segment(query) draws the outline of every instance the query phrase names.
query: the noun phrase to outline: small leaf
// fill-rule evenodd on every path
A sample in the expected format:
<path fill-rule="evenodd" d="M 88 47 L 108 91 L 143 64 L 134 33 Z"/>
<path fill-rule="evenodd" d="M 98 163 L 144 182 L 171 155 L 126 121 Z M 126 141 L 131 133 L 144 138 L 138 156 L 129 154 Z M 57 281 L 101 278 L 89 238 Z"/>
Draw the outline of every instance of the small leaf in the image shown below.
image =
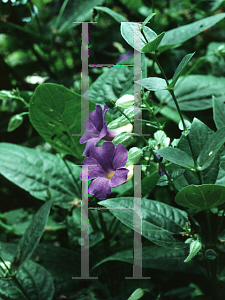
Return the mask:
<path fill-rule="evenodd" d="M 158 47 L 165 34 L 165 32 L 163 32 L 159 35 L 153 40 L 149 42 L 142 48 L 142 52 L 147 53 L 151 53 L 155 51 L 155 49 L 156 51 Z"/>
<path fill-rule="evenodd" d="M 115 147 L 120 143 L 122 143 L 124 147 L 130 146 L 129 145 L 132 143 L 133 139 L 133 138 L 129 133 L 123 132 L 121 133 L 115 137 L 112 141 L 115 146 Z"/>
<path fill-rule="evenodd" d="M 168 88 L 174 88 L 175 85 L 179 77 L 183 74 L 188 63 L 195 53 L 191 53 L 191 54 L 186 55 L 182 60 L 178 66 L 175 72 L 171 82 L 170 83 Z"/>
<path fill-rule="evenodd" d="M 150 77 L 135 81 L 135 83 L 136 83 L 151 91 L 157 91 L 165 89 L 167 89 L 167 85 L 165 80 L 161 78 L 155 77 Z"/>
<path fill-rule="evenodd" d="M 159 154 L 166 159 L 177 165 L 190 169 L 194 169 L 194 162 L 192 158 L 185 152 L 177 148 L 167 147 L 154 151 Z"/>
<path fill-rule="evenodd" d="M 43 234 L 45 227 L 50 211 L 53 201 L 53 199 L 48 201 L 43 205 L 41 207 L 35 215 L 25 233 L 21 239 L 18 245 L 15 255 L 16 258 L 19 259 L 19 263 L 20 265 L 26 260 L 30 258 L 37 246 Z"/>
<path fill-rule="evenodd" d="M 10 132 L 14 130 L 19 127 L 22 123 L 23 122 L 23 118 L 20 114 L 16 114 L 18 115 L 13 115 L 15 116 L 11 117 L 8 125 L 7 131 Z"/>
<path fill-rule="evenodd" d="M 190 245 L 190 252 L 188 256 L 184 261 L 184 262 L 188 262 L 200 251 L 202 246 L 201 244 L 202 243 L 196 240 L 193 240 Z"/>
<path fill-rule="evenodd" d="M 212 184 L 204 184 L 202 185 L 190 185 L 184 188 L 177 194 L 175 198 L 175 202 L 180 205 L 185 207 L 204 210 L 208 210 L 212 208 L 220 205 L 224 203 L 225 201 L 225 187 L 223 186 Z"/>
<path fill-rule="evenodd" d="M 135 290 L 127 300 L 137 300 L 141 298 L 144 294 L 144 293 L 143 289 L 139 288 Z"/>
<path fill-rule="evenodd" d="M 132 147 L 129 151 L 128 154 L 128 158 L 126 166 L 127 165 L 134 165 L 138 163 L 138 162 L 142 156 L 143 155 L 143 151 L 140 149 L 136 147 Z"/>
<path fill-rule="evenodd" d="M 213 134 L 210 137 L 205 144 L 198 157 L 197 162 L 198 164 L 200 169 L 202 170 L 206 169 L 213 161 L 217 153 L 224 143 L 225 141 L 225 127 L 222 127 Z"/>
<path fill-rule="evenodd" d="M 121 34 L 122 36 L 128 44 L 136 50 L 140 52 L 142 51 L 142 47 L 146 44 L 146 41 L 144 37 L 141 32 L 141 25 L 137 23 L 127 22 L 122 22 L 121 25 Z M 145 26 L 143 27 L 143 31 L 148 42 L 152 41 L 153 40 L 157 37 L 157 35 L 154 31 L 149 28 Z"/>
<path fill-rule="evenodd" d="M 123 16 L 116 12 L 112 10 L 107 7 L 97 6 L 95 6 L 94 9 L 101 11 L 102 11 L 108 14 L 112 17 L 118 22 L 120 23 L 121 22 L 128 22 L 128 20 Z"/>
<path fill-rule="evenodd" d="M 144 26 L 149 22 L 149 21 L 156 13 L 152 13 L 147 17 L 146 18 L 142 24 L 142 27 L 141 25 L 143 31 Z"/>

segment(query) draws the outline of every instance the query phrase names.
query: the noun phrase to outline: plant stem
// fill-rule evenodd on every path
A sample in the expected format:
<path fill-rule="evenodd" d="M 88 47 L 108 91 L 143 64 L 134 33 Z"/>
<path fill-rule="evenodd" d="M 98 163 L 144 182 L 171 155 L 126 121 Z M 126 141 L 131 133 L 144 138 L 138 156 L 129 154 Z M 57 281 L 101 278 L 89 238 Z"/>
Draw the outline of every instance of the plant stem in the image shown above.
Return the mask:
<path fill-rule="evenodd" d="M 210 214 L 210 210 L 206 210 L 206 215 L 208 226 L 209 237 L 208 244 L 211 245 L 212 245 L 212 232 L 211 225 Z"/>
<path fill-rule="evenodd" d="M 198 166 L 195 154 L 194 153 L 192 145 L 190 140 L 189 135 L 186 135 L 187 140 L 190 148 L 194 163 L 195 171 L 197 174 L 200 184 L 202 184 L 202 178 L 200 172 L 198 168 Z M 185 123 L 177 100 L 173 89 L 168 89 L 173 99 L 180 117 L 181 121 L 183 126 L 184 132 L 188 132 L 188 130 Z M 157 64 L 160 69 L 163 76 L 166 81 L 168 87 L 169 87 L 169 83 L 164 71 L 159 62 L 157 58 L 156 54 L 154 54 L 154 60 L 155 60 Z"/>
<path fill-rule="evenodd" d="M 153 112 L 153 110 L 147 102 L 145 99 L 144 102 L 145 103 L 147 107 L 149 112 L 153 114 L 152 115 L 156 122 L 159 130 L 160 129 L 162 128 L 162 125 L 161 125 Z"/>

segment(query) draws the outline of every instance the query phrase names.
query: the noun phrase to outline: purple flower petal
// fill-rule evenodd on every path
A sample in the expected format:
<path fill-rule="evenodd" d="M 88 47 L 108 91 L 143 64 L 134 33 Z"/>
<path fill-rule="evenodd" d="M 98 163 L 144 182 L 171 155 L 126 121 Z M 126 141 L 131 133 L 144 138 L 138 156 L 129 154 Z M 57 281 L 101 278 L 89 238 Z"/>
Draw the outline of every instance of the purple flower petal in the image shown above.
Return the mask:
<path fill-rule="evenodd" d="M 119 168 L 125 167 L 128 157 L 128 150 L 120 143 L 119 143 L 116 148 L 115 153 L 113 160 L 113 166 L 114 170 L 118 169 Z"/>
<path fill-rule="evenodd" d="M 96 109 L 89 114 L 89 120 L 93 125 L 94 123 L 94 125 L 98 131 L 102 131 L 100 130 L 102 129 L 104 120 L 101 106 L 100 105 L 96 105 Z M 105 112 L 105 109 L 104 110 Z"/>
<path fill-rule="evenodd" d="M 98 199 L 103 200 L 107 198 L 111 193 L 110 183 L 108 179 L 104 178 L 98 178 L 94 180 L 90 183 L 89 190 L 89 194 L 91 194 L 98 198 Z"/>
<path fill-rule="evenodd" d="M 98 138 L 92 138 L 94 137 L 90 138 L 87 142 L 85 149 L 82 155 L 83 156 L 88 156 L 90 155 L 90 151 L 95 147 L 98 145 L 98 141 L 101 140 L 97 137 Z"/>
<path fill-rule="evenodd" d="M 90 157 L 95 158 L 99 165 L 104 169 L 106 173 L 112 173 L 110 172 L 117 170 L 113 168 L 113 163 L 112 163 L 114 155 L 115 149 L 115 147 L 113 143 L 111 142 L 104 142 L 102 146 L 93 148 L 90 154 Z"/>
<path fill-rule="evenodd" d="M 128 170 L 124 168 L 125 169 L 116 170 L 114 174 L 110 180 L 110 186 L 112 187 L 116 187 L 126 182 L 128 173 L 129 173 L 129 170 Z"/>

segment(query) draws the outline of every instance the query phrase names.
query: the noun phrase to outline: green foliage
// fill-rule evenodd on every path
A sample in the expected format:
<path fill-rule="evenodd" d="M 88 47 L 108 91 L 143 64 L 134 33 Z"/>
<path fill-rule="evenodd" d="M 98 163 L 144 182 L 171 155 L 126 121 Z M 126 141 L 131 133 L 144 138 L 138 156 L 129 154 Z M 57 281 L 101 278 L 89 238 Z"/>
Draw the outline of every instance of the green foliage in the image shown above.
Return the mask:
<path fill-rule="evenodd" d="M 212 184 L 204 184 L 202 185 L 191 185 L 182 189 L 177 195 L 176 194 L 175 200 L 178 204 L 185 207 L 199 209 L 208 210 L 214 207 L 216 207 L 224 203 L 225 201 L 225 187 L 223 186 Z"/>
<path fill-rule="evenodd" d="M 84 148 L 79 145 L 80 136 L 73 136 L 71 135 L 81 133 L 81 96 L 72 92 L 64 87 L 53 84 L 43 84 L 36 89 L 31 99 L 29 114 L 31 123 L 41 136 L 56 150 L 61 153 L 74 155 L 75 157 L 80 158 Z M 90 111 L 95 108 L 94 104 L 90 102 Z"/>
<path fill-rule="evenodd" d="M 141 202 L 140 211 L 143 215 L 138 217 L 142 219 L 142 228 L 140 227 L 137 232 L 152 242 L 158 245 L 168 248 L 172 248 L 176 249 L 185 248 L 186 245 L 173 237 L 174 233 L 179 233 L 182 229 L 184 225 L 187 220 L 187 215 L 185 212 L 160 202 L 142 198 Z M 136 212 L 133 209 L 133 197 L 122 197 L 120 198 L 110 199 L 99 202 L 99 204 L 104 206 L 110 209 L 111 213 L 127 226 L 132 229 L 134 229 L 133 216 Z"/>
<path fill-rule="evenodd" d="M 47 192 L 48 190 L 54 200 L 54 204 L 61 206 L 63 208 L 71 208 L 70 204 L 75 197 L 80 197 L 80 177 L 79 179 L 80 168 L 67 161 L 64 163 L 62 159 L 50 153 L 47 153 L 8 143 L 1 143 L 0 146 L 1 151 L 0 152 L 0 173 L 15 184 L 29 192 L 30 194 L 38 199 L 45 200 L 48 195 Z M 73 182 L 71 172 L 77 181 L 77 186 Z M 67 169 L 66 163 L 68 167 Z"/>

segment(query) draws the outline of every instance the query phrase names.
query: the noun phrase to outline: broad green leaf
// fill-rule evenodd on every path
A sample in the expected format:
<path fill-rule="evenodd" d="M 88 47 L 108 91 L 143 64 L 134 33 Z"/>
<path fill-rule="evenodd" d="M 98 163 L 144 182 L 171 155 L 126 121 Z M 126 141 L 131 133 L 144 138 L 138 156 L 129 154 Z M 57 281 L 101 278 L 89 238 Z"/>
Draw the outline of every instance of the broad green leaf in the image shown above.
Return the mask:
<path fill-rule="evenodd" d="M 165 248 L 155 245 L 150 246 L 142 246 L 142 267 L 143 267 L 167 271 L 183 272 L 194 273 L 201 273 L 202 271 L 198 265 L 191 260 L 188 265 L 183 262 L 188 254 L 188 249 L 171 249 Z M 133 265 L 133 249 L 128 249 L 114 254 L 104 259 L 94 266 L 93 269 L 108 261 L 121 261 L 126 262 Z"/>
<path fill-rule="evenodd" d="M 165 48 L 169 46 L 178 46 L 202 32 L 207 29 L 211 27 L 217 23 L 225 17 L 225 13 L 221 13 L 221 14 L 214 15 L 200 20 L 187 25 L 181 26 L 177 28 L 170 30 L 166 32 L 164 37 L 159 46 L 158 50 L 163 52 Z"/>
<path fill-rule="evenodd" d="M 221 77 L 217 77 L 209 75 L 189 75 L 185 77 L 181 76 L 178 80 L 176 85 L 175 92 L 176 98 L 177 98 L 180 109 L 184 111 L 193 111 L 204 110 L 212 107 L 212 96 L 214 96 L 220 101 L 224 101 L 225 95 L 225 78 Z M 162 91 L 157 91 L 156 95 L 161 102 L 165 102 L 172 108 L 176 109 L 176 106 L 171 96 L 168 91 Z"/>
<path fill-rule="evenodd" d="M 188 186 L 183 189 L 177 194 L 175 198 L 175 202 L 180 205 L 185 207 L 197 209 L 208 210 L 212 208 L 220 205 L 224 203 L 225 201 L 225 187 L 213 184 L 204 184 L 202 185 L 192 185 Z"/>
<path fill-rule="evenodd" d="M 173 235 L 182 231 L 184 226 L 187 221 L 187 216 L 186 212 L 157 201 L 142 198 L 142 206 L 140 206 L 140 210 L 142 210 L 141 216 L 139 216 L 142 220 L 142 228 L 137 229 L 137 232 L 152 242 L 158 245 L 169 248 L 173 248 L 177 249 L 187 247 L 184 243 L 174 238 Z M 121 197 L 119 198 L 115 198 L 104 200 L 99 202 L 99 205 L 107 207 L 113 215 L 117 218 L 124 224 L 130 228 L 134 230 L 134 215 L 139 213 L 133 211 L 133 197 Z"/>
<path fill-rule="evenodd" d="M 157 36 L 154 40 L 151 41 L 146 44 L 145 45 L 142 49 L 142 52 L 146 53 L 150 53 L 155 51 L 155 49 L 156 51 L 158 47 L 165 34 L 165 32 L 162 32 L 161 34 Z"/>
<path fill-rule="evenodd" d="M 151 91 L 157 91 L 165 89 L 167 89 L 167 85 L 165 80 L 161 78 L 155 77 L 148 77 L 134 82 L 137 83 L 147 89 Z"/>
<path fill-rule="evenodd" d="M 38 244 L 43 234 L 45 228 L 52 204 L 53 204 L 53 198 L 52 200 L 48 200 L 45 204 L 44 203 L 35 215 L 27 229 L 25 233 L 22 237 L 18 245 L 15 255 L 16 258 L 19 259 L 19 263 L 20 265 L 24 262 L 30 258 Z"/>
<path fill-rule="evenodd" d="M 60 34 L 64 34 L 72 28 L 76 26 L 80 25 L 80 23 L 91 19 L 93 8 L 94 8 L 98 5 L 101 5 L 103 2 L 103 0 L 91 0 L 93 1 L 85 0 L 78 0 L 74 1 L 68 1 L 68 3 L 63 13 L 62 17 L 60 21 L 58 30 L 56 31 Z M 88 26 L 94 26 L 96 25 L 92 24 Z"/>
<path fill-rule="evenodd" d="M 141 25 L 137 23 L 128 22 L 124 23 L 126 22 L 122 23 L 121 24 L 121 34 L 122 36 L 128 44 L 136 50 L 140 52 L 142 52 L 142 49 L 144 45 L 150 42 L 156 38 L 157 36 L 157 34 L 147 26 L 144 26 L 143 31 L 144 34 L 147 39 L 147 42 L 141 32 Z"/>
<path fill-rule="evenodd" d="M 144 27 L 156 13 L 152 13 L 147 17 L 146 18 L 142 24 L 141 26 L 143 30 Z"/>
<path fill-rule="evenodd" d="M 74 134 L 80 135 L 81 131 L 81 96 L 60 85 L 47 83 L 37 87 L 31 99 L 29 114 L 31 123 L 38 132 L 44 139 L 47 142 L 60 153 L 69 154 L 74 156 L 80 158 L 84 149 L 84 145 L 80 145 L 79 141 L 82 136 L 71 136 Z M 90 109 L 91 111 L 95 109 L 94 103 L 89 102 Z"/>
<path fill-rule="evenodd" d="M 71 207 L 71 202 L 76 198 L 80 198 L 80 179 L 79 175 L 81 168 L 68 161 L 66 163 L 70 169 L 69 171 L 62 159 L 50 153 L 40 151 L 8 143 L 0 143 L 0 173 L 9 180 L 23 189 L 29 192 L 33 196 L 41 200 L 45 200 L 47 196 L 47 190 L 49 190 L 54 201 L 54 204 L 66 209 Z M 71 172 L 77 181 L 77 185 L 73 180 Z"/>
<path fill-rule="evenodd" d="M 23 122 L 23 118 L 20 114 L 16 114 L 18 115 L 13 115 L 15 116 L 11 117 L 8 125 L 7 131 L 10 132 L 14 130 L 19 127 L 22 123 Z"/>
<path fill-rule="evenodd" d="M 217 129 L 221 129 L 220 128 L 225 126 L 225 107 L 224 100 L 222 101 L 219 100 L 214 97 L 213 98 L 213 118 L 216 125 Z"/>
<path fill-rule="evenodd" d="M 111 98 L 115 100 L 119 99 L 122 95 L 128 94 L 133 95 L 133 68 L 131 67 L 120 66 L 125 64 L 130 65 L 134 64 L 133 56 L 131 56 L 121 61 L 115 66 L 109 68 L 101 75 L 95 81 L 89 88 L 89 100 L 95 103 L 102 104 L 106 103 Z"/>
<path fill-rule="evenodd" d="M 31 261 L 26 261 L 19 269 L 16 277 L 20 284 L 21 284 L 27 295 L 28 296 L 24 295 L 24 294 L 15 283 L 15 281 L 11 280 L 0 280 L 0 299 L 12 300 L 17 299 L 24 300 L 28 300 L 27 296 L 32 300 L 52 300 L 55 291 L 53 279 L 47 270 L 40 265 Z"/>
<path fill-rule="evenodd" d="M 171 82 L 170 81 L 169 88 L 174 88 L 175 85 L 179 77 L 183 74 L 188 63 L 191 59 L 195 53 L 189 53 L 191 54 L 187 54 L 182 60 L 178 66 L 175 72 Z"/>
<path fill-rule="evenodd" d="M 192 157 L 191 157 L 185 152 L 177 148 L 168 147 L 164 147 L 166 148 L 163 148 L 155 151 L 159 154 L 164 158 L 168 160 L 173 163 L 178 165 L 189 169 L 193 169 L 194 167 L 194 162 Z"/>
<path fill-rule="evenodd" d="M 217 153 L 224 143 L 225 141 L 225 126 L 215 132 L 207 141 L 201 151 L 198 157 L 197 161 L 199 168 L 201 168 L 203 170 L 207 168 L 213 161 Z"/>
<path fill-rule="evenodd" d="M 94 9 L 101 11 L 102 11 L 108 14 L 112 17 L 118 22 L 120 23 L 121 22 L 128 22 L 128 21 L 125 17 L 118 13 L 112 10 L 107 7 L 97 6 L 95 6 Z"/>

